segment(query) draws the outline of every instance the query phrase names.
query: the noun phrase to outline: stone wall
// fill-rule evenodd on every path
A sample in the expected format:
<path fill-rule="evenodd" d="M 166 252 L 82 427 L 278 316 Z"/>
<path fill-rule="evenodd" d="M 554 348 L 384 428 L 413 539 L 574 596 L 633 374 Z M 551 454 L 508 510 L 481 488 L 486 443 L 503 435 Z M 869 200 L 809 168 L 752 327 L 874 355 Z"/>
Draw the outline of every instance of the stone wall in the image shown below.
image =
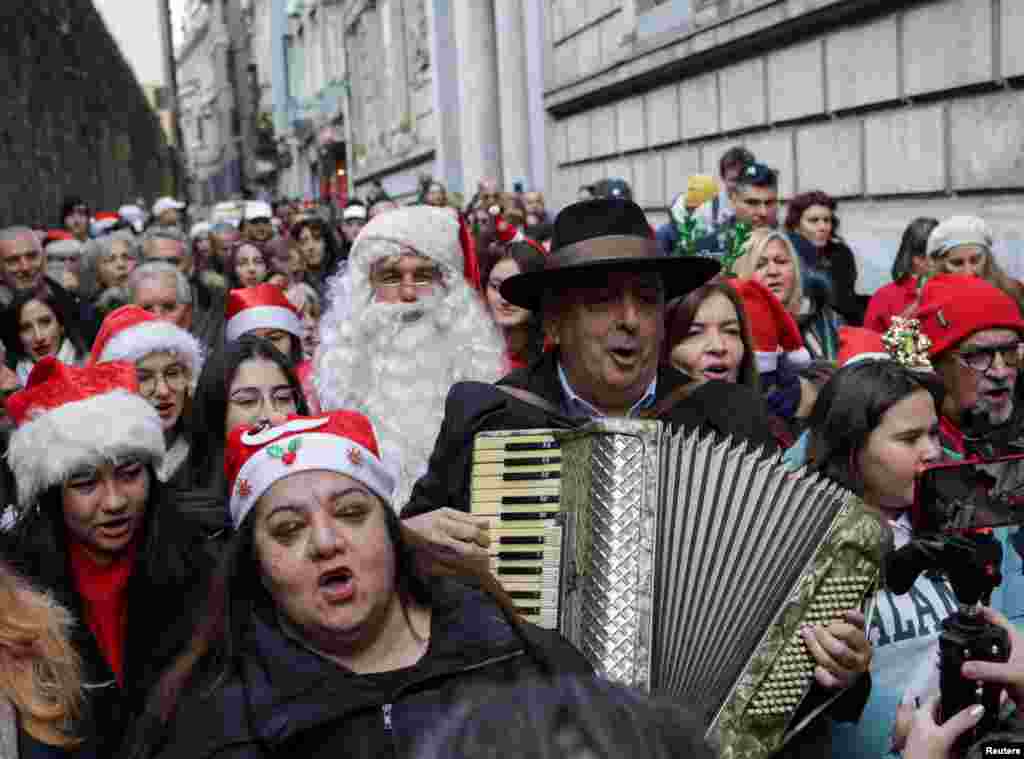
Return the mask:
<path fill-rule="evenodd" d="M 952 204 L 965 213 L 981 210 L 996 192 L 1011 205 L 1024 201 L 1024 55 L 1017 41 L 1024 26 L 1024 3 L 1013 0 L 930 0 L 926 2 L 863 0 L 720 0 L 694 3 L 687 28 L 658 37 L 637 38 L 631 0 L 551 0 L 548 17 L 551 40 L 546 93 L 550 160 L 549 194 L 555 208 L 573 199 L 579 186 L 613 174 L 632 182 L 637 200 L 659 219 L 690 173 L 717 173 L 717 159 L 728 146 L 742 143 L 780 171 L 782 195 L 820 188 L 840 198 L 849 212 L 846 234 L 890 249 L 893 231 L 916 215 L 938 215 Z M 993 220 L 1013 270 L 1022 270 L 1024 215 L 1003 213 Z M 866 290 L 881 284 L 869 275 Z"/>
<path fill-rule="evenodd" d="M 113 210 L 140 195 L 151 198 L 170 190 L 170 168 L 163 132 L 134 75 L 90 0 L 7 0 L 0 10 L 0 79 L 4 84 L 4 105 L 0 119 L 0 171 L 4 193 L 0 194 L 0 226 L 16 223 L 57 225 L 63 196 L 78 193 L 98 210 Z"/>

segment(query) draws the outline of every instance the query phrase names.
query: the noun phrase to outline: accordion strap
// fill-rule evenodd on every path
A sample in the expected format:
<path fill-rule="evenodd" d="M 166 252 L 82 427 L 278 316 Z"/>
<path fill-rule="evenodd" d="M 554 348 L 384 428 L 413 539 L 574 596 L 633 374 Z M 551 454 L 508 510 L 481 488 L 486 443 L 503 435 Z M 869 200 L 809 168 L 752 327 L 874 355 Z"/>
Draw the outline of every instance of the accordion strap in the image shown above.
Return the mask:
<path fill-rule="evenodd" d="M 698 382 L 691 380 L 677 388 L 670 393 L 654 406 L 639 412 L 638 416 L 643 419 L 657 419 L 663 416 L 677 405 L 690 397 L 699 386 Z"/>
<path fill-rule="evenodd" d="M 497 389 L 522 401 L 531 405 L 539 407 L 546 412 L 560 417 L 564 416 L 564 412 L 549 401 L 538 394 L 520 387 L 505 385 L 494 385 Z"/>

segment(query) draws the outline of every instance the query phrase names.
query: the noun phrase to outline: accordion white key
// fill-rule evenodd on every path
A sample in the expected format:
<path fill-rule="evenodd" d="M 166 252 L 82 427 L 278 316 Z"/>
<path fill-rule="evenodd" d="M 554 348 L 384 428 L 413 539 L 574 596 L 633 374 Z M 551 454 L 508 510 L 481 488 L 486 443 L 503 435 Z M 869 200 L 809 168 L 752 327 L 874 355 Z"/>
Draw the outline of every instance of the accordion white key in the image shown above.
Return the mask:
<path fill-rule="evenodd" d="M 708 737 L 718 744 L 725 759 L 756 759 L 775 752 L 793 733 L 792 719 L 811 686 L 814 664 L 799 634 L 801 625 L 839 620 L 846 609 L 861 607 L 876 592 L 885 527 L 857 498 L 830 481 L 785 468 L 778 453 L 768 457 L 755 448 L 699 432 L 671 434 L 660 422 L 606 418 L 576 430 L 528 430 L 479 433 L 474 442 L 470 511 L 491 518 L 491 568 L 527 620 L 562 631 L 606 677 L 683 701 L 707 715 Z"/>

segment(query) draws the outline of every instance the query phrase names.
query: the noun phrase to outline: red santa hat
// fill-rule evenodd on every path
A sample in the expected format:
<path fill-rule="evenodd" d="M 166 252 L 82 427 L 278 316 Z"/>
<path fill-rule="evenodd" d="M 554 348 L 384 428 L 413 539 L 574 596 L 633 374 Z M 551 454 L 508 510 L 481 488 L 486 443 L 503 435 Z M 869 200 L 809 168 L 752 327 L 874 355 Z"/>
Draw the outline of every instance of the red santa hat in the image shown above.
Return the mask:
<path fill-rule="evenodd" d="M 495 233 L 497 238 L 501 243 L 508 244 L 519 241 L 525 240 L 525 237 L 520 229 L 514 225 L 509 223 L 501 214 L 497 214 L 494 218 L 495 224 Z"/>
<path fill-rule="evenodd" d="M 839 349 L 836 361 L 837 366 L 841 367 L 861 361 L 873 359 L 887 359 L 891 358 L 883 343 L 881 334 L 873 330 L 859 327 L 841 326 L 838 331 L 839 343 Z"/>
<path fill-rule="evenodd" d="M 262 495 L 277 481 L 296 473 L 315 470 L 325 470 L 346 475 L 360 482 L 390 505 L 395 486 L 394 476 L 382 460 L 377 437 L 372 424 L 366 416 L 354 411 L 340 410 L 318 417 L 289 416 L 284 423 L 271 427 L 240 426 L 230 433 L 225 452 L 225 471 L 230 487 L 229 511 L 236 530 Z"/>
<path fill-rule="evenodd" d="M 193 384 L 197 380 L 203 361 L 203 351 L 198 339 L 172 322 L 161 320 L 136 305 L 126 305 L 113 310 L 104 320 L 94 342 L 88 365 L 93 365 L 113 361 L 127 361 L 133 364 L 155 352 L 168 352 L 177 356 L 189 369 Z"/>
<path fill-rule="evenodd" d="M 226 308 L 226 338 L 230 341 L 236 340 L 245 334 L 256 329 L 277 329 L 285 331 L 301 339 L 302 330 L 299 312 L 286 297 L 281 289 L 273 284 L 264 283 L 255 287 L 230 290 Z"/>
<path fill-rule="evenodd" d="M 810 363 L 810 355 L 804 345 L 798 326 L 793 318 L 774 294 L 759 282 L 753 280 L 733 279 L 728 282 L 742 299 L 757 356 L 757 366 L 760 373 L 768 373 L 777 370 L 780 353 L 791 366 L 802 367 Z"/>
<path fill-rule="evenodd" d="M 114 226 L 120 221 L 120 217 L 118 213 L 110 212 L 96 212 L 92 226 L 93 234 L 98 236 L 103 234 Z"/>
<path fill-rule="evenodd" d="M 930 278 L 922 289 L 919 303 L 914 315 L 919 320 L 921 332 L 931 340 L 929 355 L 934 358 L 978 331 L 1001 328 L 1013 330 L 1024 336 L 1024 320 L 1016 303 L 1009 295 L 983 279 L 972 275 L 958 274 L 940 274 Z"/>
<path fill-rule="evenodd" d="M 19 504 L 23 509 L 31 506 L 42 492 L 64 481 L 78 469 L 131 456 L 142 456 L 158 467 L 165 453 L 164 433 L 157 411 L 139 395 L 135 367 L 127 362 L 115 362 L 81 368 L 67 366 L 50 355 L 38 362 L 30 373 L 26 387 L 8 398 L 5 405 L 17 428 L 11 435 L 8 451 L 8 461 L 15 476 Z"/>

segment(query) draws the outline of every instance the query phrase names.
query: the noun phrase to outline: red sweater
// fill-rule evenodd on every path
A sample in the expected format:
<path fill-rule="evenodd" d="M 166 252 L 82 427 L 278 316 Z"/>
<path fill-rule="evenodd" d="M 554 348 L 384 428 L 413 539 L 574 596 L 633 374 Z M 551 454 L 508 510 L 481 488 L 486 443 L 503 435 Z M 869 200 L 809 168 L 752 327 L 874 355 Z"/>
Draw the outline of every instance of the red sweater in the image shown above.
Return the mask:
<path fill-rule="evenodd" d="M 134 540 L 121 555 L 108 565 L 99 565 L 79 542 L 70 540 L 70 562 L 75 584 L 83 600 L 87 625 L 120 685 L 123 685 L 123 664 L 127 615 L 127 585 L 135 564 L 136 546 Z"/>
<path fill-rule="evenodd" d="M 917 296 L 917 279 L 912 276 L 907 276 L 898 282 L 890 283 L 877 290 L 870 300 L 862 326 L 880 333 L 884 333 L 890 325 L 890 321 L 893 316 L 901 315 L 914 301 Z"/>

